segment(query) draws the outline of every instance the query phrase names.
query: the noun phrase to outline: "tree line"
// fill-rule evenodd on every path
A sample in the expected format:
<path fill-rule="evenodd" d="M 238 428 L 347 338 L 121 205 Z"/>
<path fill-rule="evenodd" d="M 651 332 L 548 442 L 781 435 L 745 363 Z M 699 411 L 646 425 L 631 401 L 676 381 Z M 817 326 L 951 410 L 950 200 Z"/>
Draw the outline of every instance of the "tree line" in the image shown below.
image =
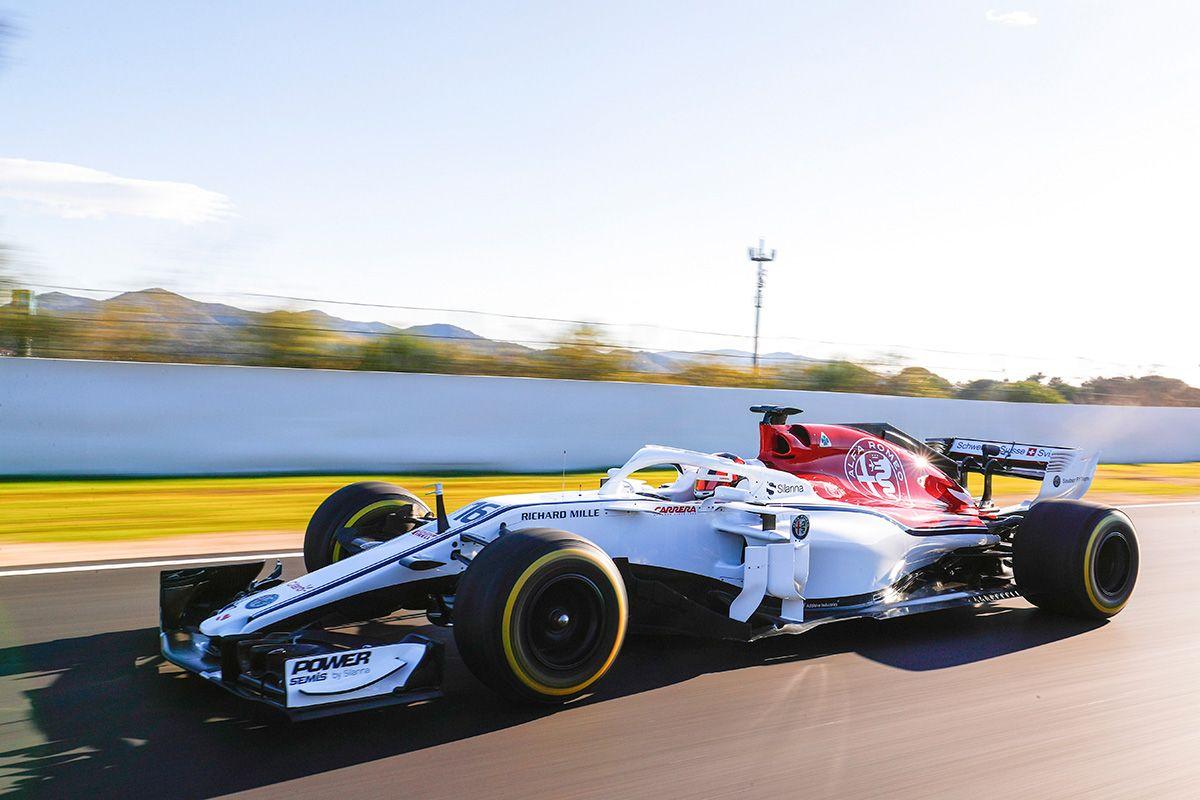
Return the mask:
<path fill-rule="evenodd" d="M 728 356 L 687 358 L 666 369 L 646 365 L 643 351 L 612 344 L 596 326 L 578 325 L 558 337 L 555 343 L 535 349 L 483 339 L 425 337 L 402 332 L 331 329 L 318 312 L 275 311 L 252 314 L 252 321 L 224 325 L 188 316 L 190 307 L 171 311 L 169 297 L 197 306 L 196 302 L 163 291 L 163 296 L 111 306 L 85 315 L 59 310 L 29 314 L 13 303 L 0 307 L 0 354 L 10 356 L 267 366 L 455 374 L 493 375 L 807 390 L 1021 402 L 1175 406 L 1200 406 L 1200 390 L 1178 380 L 1160 376 L 1094 378 L 1077 385 L 1038 373 L 1016 381 L 981 379 L 956 384 L 921 366 L 877 370 L 848 360 L 768 362 L 755 369 Z"/>

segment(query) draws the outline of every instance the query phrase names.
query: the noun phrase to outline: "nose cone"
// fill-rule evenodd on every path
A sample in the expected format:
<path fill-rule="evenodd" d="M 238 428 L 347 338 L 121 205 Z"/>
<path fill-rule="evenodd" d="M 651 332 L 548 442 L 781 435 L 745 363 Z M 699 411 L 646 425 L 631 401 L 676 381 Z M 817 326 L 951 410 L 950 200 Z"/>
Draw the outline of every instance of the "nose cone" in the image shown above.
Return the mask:
<path fill-rule="evenodd" d="M 252 618 L 280 603 L 288 596 L 299 593 L 290 587 L 279 586 L 240 599 L 203 621 L 200 626 L 200 633 L 209 636 L 225 636 L 241 632 Z"/>
<path fill-rule="evenodd" d="M 239 608 L 227 608 L 203 621 L 200 625 L 200 632 L 207 636 L 227 636 L 241 632 L 251 613 Z"/>

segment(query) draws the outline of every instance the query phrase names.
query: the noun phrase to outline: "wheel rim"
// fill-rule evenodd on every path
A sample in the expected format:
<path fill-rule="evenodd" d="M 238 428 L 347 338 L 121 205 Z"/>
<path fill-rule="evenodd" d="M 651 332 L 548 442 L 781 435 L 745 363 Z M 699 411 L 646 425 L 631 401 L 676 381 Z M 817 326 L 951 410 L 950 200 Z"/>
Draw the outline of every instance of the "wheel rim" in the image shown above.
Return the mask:
<path fill-rule="evenodd" d="M 529 654 L 546 668 L 558 672 L 568 672 L 585 664 L 595 653 L 601 642 L 604 598 L 598 586 L 588 577 L 574 572 L 555 576 L 540 587 L 531 599 L 525 627 Z"/>
<path fill-rule="evenodd" d="M 1127 538 L 1119 531 L 1112 531 L 1099 545 L 1095 559 L 1094 576 L 1096 584 L 1102 594 L 1109 598 L 1119 597 L 1128 584 L 1133 558 L 1132 549 Z"/>

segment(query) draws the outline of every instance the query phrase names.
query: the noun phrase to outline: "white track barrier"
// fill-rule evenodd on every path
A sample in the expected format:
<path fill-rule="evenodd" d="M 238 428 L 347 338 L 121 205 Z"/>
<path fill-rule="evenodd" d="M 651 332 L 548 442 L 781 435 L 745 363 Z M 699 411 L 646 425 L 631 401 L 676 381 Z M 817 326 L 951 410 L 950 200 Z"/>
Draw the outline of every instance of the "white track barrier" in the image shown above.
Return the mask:
<path fill-rule="evenodd" d="M 1027 404 L 849 394 L 515 378 L 0 358 L 0 475 L 162 475 L 313 472 L 494 471 L 551 472 L 617 465 L 642 444 L 659 443 L 708 451 L 757 452 L 756 418 L 747 407 L 761 403 L 798 406 L 806 411 L 797 421 L 830 422 L 888 421 L 920 437 L 954 435 L 1098 448 L 1105 462 L 1200 461 L 1200 409 Z"/>

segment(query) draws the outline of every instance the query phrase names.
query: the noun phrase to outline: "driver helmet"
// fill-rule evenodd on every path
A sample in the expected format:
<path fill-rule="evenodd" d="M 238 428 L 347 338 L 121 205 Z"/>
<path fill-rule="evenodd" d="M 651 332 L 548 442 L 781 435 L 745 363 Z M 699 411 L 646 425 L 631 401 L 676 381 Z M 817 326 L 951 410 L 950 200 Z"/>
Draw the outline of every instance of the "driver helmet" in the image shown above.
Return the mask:
<path fill-rule="evenodd" d="M 710 469 L 695 482 L 694 493 L 699 500 L 712 496 L 717 486 L 733 486 L 742 480 L 744 476 L 736 476 Z M 712 455 L 725 458 L 739 464 L 746 464 L 745 460 L 733 454 L 725 452 L 719 452 Z"/>

